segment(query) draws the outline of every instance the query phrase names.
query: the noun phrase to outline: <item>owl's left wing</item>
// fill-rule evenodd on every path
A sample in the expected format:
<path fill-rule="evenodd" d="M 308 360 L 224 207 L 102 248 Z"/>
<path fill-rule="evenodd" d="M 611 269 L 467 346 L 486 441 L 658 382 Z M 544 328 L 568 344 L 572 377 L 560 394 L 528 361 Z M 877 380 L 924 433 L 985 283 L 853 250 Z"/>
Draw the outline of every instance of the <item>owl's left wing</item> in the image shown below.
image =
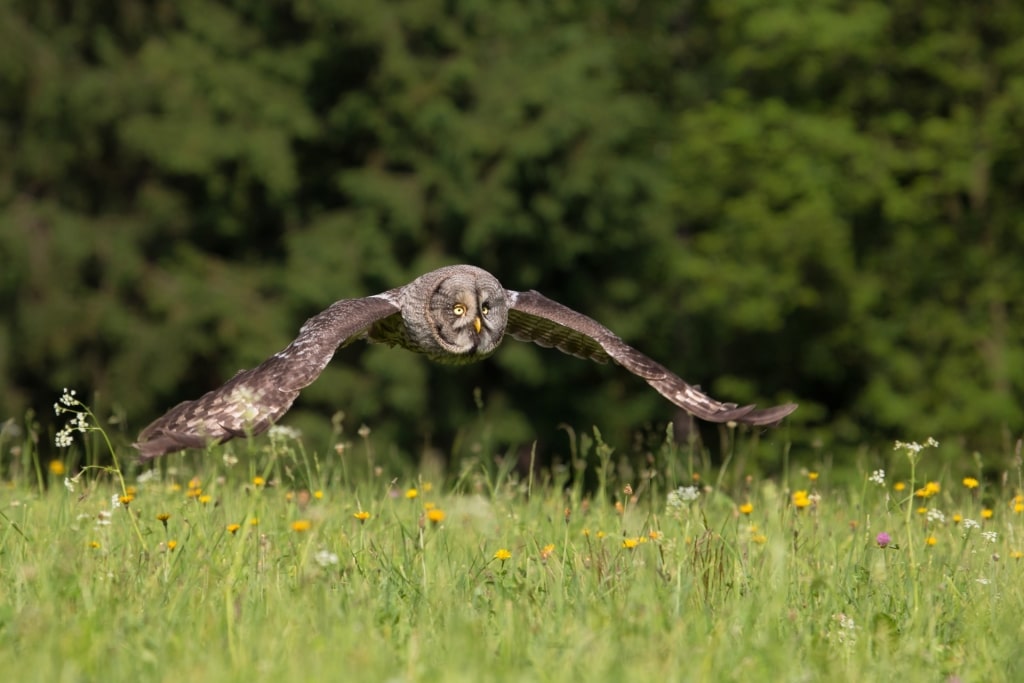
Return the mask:
<path fill-rule="evenodd" d="M 535 291 L 519 292 L 508 290 L 509 303 L 507 333 L 517 339 L 555 348 L 565 353 L 603 363 L 610 359 L 644 380 L 672 403 L 701 419 L 721 423 L 731 421 L 753 425 L 767 425 L 776 423 L 794 411 L 798 405 L 790 403 L 759 410 L 753 405 L 743 406 L 717 401 L 683 380 L 663 366 L 627 344 L 610 330 L 591 318 L 554 301 Z"/>
<path fill-rule="evenodd" d="M 261 433 L 287 412 L 301 390 L 317 378 L 338 348 L 366 335 L 371 328 L 400 313 L 393 290 L 385 294 L 363 298 L 341 300 L 305 322 L 295 340 L 286 348 L 272 356 L 255 368 L 241 371 L 224 384 L 197 399 L 180 403 L 142 430 L 135 445 L 143 461 L 186 448 L 201 448 L 210 443 L 222 442 L 238 436 Z"/>

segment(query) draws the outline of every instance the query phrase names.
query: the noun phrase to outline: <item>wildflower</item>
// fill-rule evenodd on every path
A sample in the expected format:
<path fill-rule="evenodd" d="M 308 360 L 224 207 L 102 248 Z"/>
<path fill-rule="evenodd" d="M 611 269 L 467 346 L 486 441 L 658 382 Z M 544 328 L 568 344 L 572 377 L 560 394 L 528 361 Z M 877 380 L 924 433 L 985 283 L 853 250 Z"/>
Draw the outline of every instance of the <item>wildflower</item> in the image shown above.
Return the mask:
<path fill-rule="evenodd" d="M 940 510 L 936 509 L 930 509 L 927 513 L 927 521 L 934 523 L 945 523 L 945 517 L 944 513 Z"/>
<path fill-rule="evenodd" d="M 167 523 L 170 517 L 170 513 L 162 512 L 156 515 L 156 519 L 161 522 L 165 529 L 167 528 Z"/>
<path fill-rule="evenodd" d="M 255 476 L 252 481 L 253 485 L 257 488 L 265 487 L 266 481 L 264 477 L 260 476 Z"/>
<path fill-rule="evenodd" d="M 591 533 L 589 528 L 585 528 L 582 530 L 582 534 L 586 537 L 589 537 Z"/>
<path fill-rule="evenodd" d="M 891 542 L 891 537 L 888 533 L 884 532 L 880 532 L 876 537 L 876 542 L 879 547 L 885 549 Z"/>
<path fill-rule="evenodd" d="M 115 509 L 121 506 L 121 502 L 119 494 L 113 494 L 111 497 L 111 509 Z"/>
<path fill-rule="evenodd" d="M 963 516 L 959 513 L 955 513 L 951 518 L 954 524 L 960 524 L 963 520 Z"/>
<path fill-rule="evenodd" d="M 853 618 L 843 613 L 838 613 L 834 618 L 839 628 L 834 633 L 836 640 L 840 643 L 845 643 L 851 645 L 856 642 L 856 631 L 857 627 Z"/>
<path fill-rule="evenodd" d="M 444 520 L 446 515 L 443 511 L 437 508 L 434 508 L 427 511 L 427 519 L 434 524 L 438 524 Z"/>
<path fill-rule="evenodd" d="M 981 517 L 986 520 L 991 519 L 994 515 L 994 511 L 989 508 L 984 508 L 981 512 Z"/>
<path fill-rule="evenodd" d="M 1024 511 L 1024 502 L 1018 501 L 1013 502 L 1013 511 L 1018 514 Z"/>
<path fill-rule="evenodd" d="M 75 488 L 75 480 L 71 478 L 65 477 L 64 480 L 64 485 L 68 492 L 74 492 Z"/>
<path fill-rule="evenodd" d="M 932 546 L 936 545 L 938 541 L 937 540 L 934 536 L 930 536 L 925 539 L 926 546 Z"/>
<path fill-rule="evenodd" d="M 65 465 L 63 461 L 54 459 L 49 462 L 48 468 L 50 473 L 55 476 L 63 476 L 66 470 Z"/>
<path fill-rule="evenodd" d="M 353 516 L 356 519 L 361 523 L 363 523 L 371 518 L 371 513 L 370 512 L 360 510 L 354 513 Z"/>
<path fill-rule="evenodd" d="M 624 495 L 628 497 L 632 496 L 634 492 L 633 488 L 630 484 L 626 484 L 623 490 Z"/>
<path fill-rule="evenodd" d="M 755 534 L 751 536 L 750 540 L 755 543 L 762 545 L 766 543 L 767 537 L 763 534 Z"/>
<path fill-rule="evenodd" d="M 805 508 L 811 505 L 811 500 L 807 491 L 805 490 L 798 490 L 793 493 L 791 497 L 793 505 L 799 509 Z"/>
<path fill-rule="evenodd" d="M 894 491 L 898 492 L 902 492 L 906 487 L 906 483 L 899 481 L 894 483 L 893 487 Z"/>
<path fill-rule="evenodd" d="M 357 431 L 357 434 L 363 439 L 368 438 L 371 433 L 371 429 L 365 424 L 362 424 Z"/>
<path fill-rule="evenodd" d="M 941 491 L 941 485 L 937 482 L 928 482 L 925 486 L 915 491 L 915 496 L 922 498 L 928 498 L 935 495 Z"/>
<path fill-rule="evenodd" d="M 99 542 L 94 540 L 89 543 L 90 548 L 95 549 L 99 549 L 101 546 Z"/>
<path fill-rule="evenodd" d="M 603 539 L 606 535 L 605 531 L 599 530 L 596 535 L 597 540 L 598 539 Z"/>
<path fill-rule="evenodd" d="M 512 554 L 509 550 L 504 548 L 500 548 L 495 552 L 493 557 L 501 562 L 505 562 L 511 558 Z"/>
<path fill-rule="evenodd" d="M 1024 558 L 1024 552 L 1017 550 L 1015 550 L 1010 552 L 1010 557 L 1014 559 L 1019 559 L 1017 560 Z"/>
<path fill-rule="evenodd" d="M 327 567 L 333 565 L 337 565 L 339 561 L 339 558 L 337 554 L 330 552 L 325 549 L 321 549 L 314 556 L 315 561 L 322 567 Z"/>
<path fill-rule="evenodd" d="M 669 492 L 667 495 L 667 507 L 676 510 L 681 509 L 685 504 L 696 500 L 699 496 L 699 490 L 697 486 L 685 486 Z"/>
<path fill-rule="evenodd" d="M 292 530 L 299 533 L 305 532 L 310 530 L 312 526 L 312 521 L 304 519 L 294 521 L 291 525 Z"/>
<path fill-rule="evenodd" d="M 895 441 L 894 450 L 903 450 L 909 455 L 916 455 L 925 448 L 936 447 L 940 444 L 934 438 L 929 437 L 924 444 L 922 444 L 915 442 L 907 442 Z"/>
<path fill-rule="evenodd" d="M 301 432 L 293 427 L 275 424 L 269 428 L 268 433 L 269 438 L 274 441 L 297 440 L 301 437 Z"/>
<path fill-rule="evenodd" d="M 318 490 L 314 491 L 313 496 L 316 500 L 322 500 L 324 495 L 322 490 Z"/>
<path fill-rule="evenodd" d="M 635 548 L 640 542 L 640 538 L 624 538 L 622 542 L 622 548 L 631 550 Z"/>
<path fill-rule="evenodd" d="M 254 517 L 250 521 L 250 525 L 253 526 L 257 526 L 259 523 L 259 519 Z"/>
<path fill-rule="evenodd" d="M 198 497 L 199 503 L 204 505 L 209 504 L 212 500 L 212 496 L 208 494 L 203 494 Z"/>
<path fill-rule="evenodd" d="M 412 500 L 418 497 L 419 493 L 416 488 L 410 488 L 405 491 L 405 499 Z"/>
<path fill-rule="evenodd" d="M 978 488 L 979 482 L 976 478 L 972 477 L 966 477 L 961 481 L 965 487 L 969 489 L 973 489 Z"/>
<path fill-rule="evenodd" d="M 107 526 L 111 525 L 111 512 L 106 510 L 101 510 L 98 514 L 96 524 L 98 526 Z"/>
<path fill-rule="evenodd" d="M 648 532 L 648 537 L 652 540 L 656 541 L 661 539 L 663 535 L 660 531 L 656 530 L 652 530 Z"/>
<path fill-rule="evenodd" d="M 178 545 L 176 540 L 171 539 L 166 542 L 166 544 L 167 550 L 172 552 L 176 549 L 177 545 Z"/>
<path fill-rule="evenodd" d="M 540 552 L 540 557 L 542 561 L 546 561 L 554 551 L 556 546 L 552 543 L 549 543 L 542 548 Z"/>
<path fill-rule="evenodd" d="M 962 520 L 962 525 L 965 532 L 975 529 L 980 528 L 980 524 L 976 521 L 972 519 L 966 518 Z"/>
<path fill-rule="evenodd" d="M 119 501 L 121 505 L 128 506 L 134 499 L 134 495 L 130 494 L 126 494 L 128 495 L 123 495 L 119 496 Z"/>
<path fill-rule="evenodd" d="M 202 489 L 198 488 L 189 488 L 185 495 L 189 498 L 193 498 L 194 499 L 203 496 Z"/>
<path fill-rule="evenodd" d="M 240 529 L 240 524 L 236 523 L 232 523 L 227 525 L 226 529 L 229 533 L 234 534 Z"/>
<path fill-rule="evenodd" d="M 885 486 L 885 471 L 881 469 L 874 470 L 869 478 L 869 481 L 879 486 Z"/>
<path fill-rule="evenodd" d="M 616 501 L 614 506 L 617 514 L 622 515 L 624 514 L 625 508 L 621 501 Z"/>
<path fill-rule="evenodd" d="M 817 481 L 819 477 L 819 473 L 815 471 L 811 471 L 807 473 L 807 475 L 808 479 L 812 482 L 813 482 Z"/>
<path fill-rule="evenodd" d="M 749 515 L 754 511 L 754 507 L 751 502 L 747 502 L 739 506 L 739 512 L 745 515 Z"/>
<path fill-rule="evenodd" d="M 995 531 L 982 531 L 981 535 L 983 539 L 991 543 L 997 542 L 998 538 L 998 533 Z"/>

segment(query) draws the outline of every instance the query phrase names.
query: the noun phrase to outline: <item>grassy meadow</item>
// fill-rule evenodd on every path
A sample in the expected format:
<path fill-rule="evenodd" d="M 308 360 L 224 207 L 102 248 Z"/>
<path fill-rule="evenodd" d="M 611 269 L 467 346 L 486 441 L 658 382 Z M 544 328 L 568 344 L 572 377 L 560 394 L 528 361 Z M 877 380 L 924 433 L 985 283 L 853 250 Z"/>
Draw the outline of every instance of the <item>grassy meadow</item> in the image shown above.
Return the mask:
<path fill-rule="evenodd" d="M 67 459 L 42 462 L 30 438 L 0 440 L 7 474 L 0 492 L 0 672 L 11 681 L 475 681 L 479 680 L 750 681 L 1024 681 L 1024 500 L 1019 470 L 996 481 L 950 474 L 931 440 L 864 449 L 839 477 L 832 465 L 790 466 L 784 429 L 760 436 L 738 435 L 716 466 L 691 447 L 665 442 L 642 471 L 626 468 L 598 436 L 579 436 L 575 461 L 564 469 L 514 468 L 510 458 L 463 458 L 456 471 L 404 471 L 388 462 L 369 430 L 340 438 L 334 452 L 310 454 L 286 427 L 266 436 L 138 466 L 125 448 L 113 468 L 96 465 L 112 453 L 92 414 L 70 394 L 57 407 L 67 426 L 57 435 Z M 783 474 L 767 478 L 744 473 L 744 449 L 776 447 Z"/>

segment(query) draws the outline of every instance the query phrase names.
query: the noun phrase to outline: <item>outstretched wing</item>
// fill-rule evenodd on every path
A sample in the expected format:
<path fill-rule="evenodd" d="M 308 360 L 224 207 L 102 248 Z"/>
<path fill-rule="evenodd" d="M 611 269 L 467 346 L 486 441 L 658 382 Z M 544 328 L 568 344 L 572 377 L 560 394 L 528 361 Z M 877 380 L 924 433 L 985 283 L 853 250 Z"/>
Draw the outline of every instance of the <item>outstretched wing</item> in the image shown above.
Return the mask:
<path fill-rule="evenodd" d="M 186 448 L 201 448 L 210 443 L 226 441 L 237 436 L 261 433 L 287 412 L 301 390 L 317 378 L 338 348 L 367 335 L 371 327 L 400 312 L 391 292 L 367 298 L 341 300 L 305 322 L 294 342 L 255 368 L 241 371 L 223 385 L 195 400 L 180 403 L 142 430 L 135 445 L 143 461 Z"/>
<path fill-rule="evenodd" d="M 752 405 L 745 406 L 717 401 L 686 382 L 663 366 L 627 344 L 607 328 L 591 318 L 554 301 L 535 291 L 521 292 L 508 291 L 510 304 L 507 333 L 517 339 L 555 348 L 565 353 L 602 363 L 612 360 L 644 380 L 671 402 L 699 418 L 713 422 L 735 422 L 761 426 L 776 423 L 797 409 L 797 404 L 785 404 L 761 410 Z"/>

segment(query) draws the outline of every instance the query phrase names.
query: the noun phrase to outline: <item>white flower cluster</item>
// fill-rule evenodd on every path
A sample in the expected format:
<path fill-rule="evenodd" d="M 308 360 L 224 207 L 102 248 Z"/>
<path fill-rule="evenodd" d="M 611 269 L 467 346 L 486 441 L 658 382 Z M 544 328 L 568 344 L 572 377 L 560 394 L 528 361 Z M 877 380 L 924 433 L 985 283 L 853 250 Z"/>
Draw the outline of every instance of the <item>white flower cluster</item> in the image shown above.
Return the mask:
<path fill-rule="evenodd" d="M 976 521 L 970 518 L 966 518 L 962 520 L 961 525 L 965 532 L 975 529 L 980 528 L 980 524 Z"/>
<path fill-rule="evenodd" d="M 325 568 L 339 563 L 339 559 L 338 555 L 325 549 L 322 549 L 313 556 L 318 565 Z"/>
<path fill-rule="evenodd" d="M 869 478 L 869 481 L 880 486 L 885 486 L 885 478 L 886 474 L 884 469 L 875 469 Z"/>
<path fill-rule="evenodd" d="M 997 542 L 998 538 L 998 532 L 994 531 L 982 531 L 981 534 L 982 538 L 991 543 Z"/>
<path fill-rule="evenodd" d="M 85 433 L 89 428 L 87 413 L 80 402 L 75 396 L 75 390 L 64 388 L 62 396 L 54 405 L 55 414 L 59 416 L 65 413 L 73 413 L 68 423 L 58 431 L 55 437 L 55 445 L 59 448 L 69 447 L 73 442 L 72 435 L 76 431 Z"/>
<path fill-rule="evenodd" d="M 922 449 L 932 447 L 937 447 L 940 443 L 933 438 L 929 436 L 923 445 L 916 442 L 904 442 L 897 440 L 894 445 L 894 450 L 903 450 L 909 454 L 918 454 Z"/>
<path fill-rule="evenodd" d="M 667 507 L 671 510 L 678 510 L 683 508 L 686 504 L 695 500 L 699 497 L 699 489 L 695 486 L 685 486 L 669 492 L 667 495 Z"/>
<path fill-rule="evenodd" d="M 940 510 L 932 508 L 927 511 L 927 521 L 934 523 L 944 523 L 946 520 L 944 513 Z"/>

